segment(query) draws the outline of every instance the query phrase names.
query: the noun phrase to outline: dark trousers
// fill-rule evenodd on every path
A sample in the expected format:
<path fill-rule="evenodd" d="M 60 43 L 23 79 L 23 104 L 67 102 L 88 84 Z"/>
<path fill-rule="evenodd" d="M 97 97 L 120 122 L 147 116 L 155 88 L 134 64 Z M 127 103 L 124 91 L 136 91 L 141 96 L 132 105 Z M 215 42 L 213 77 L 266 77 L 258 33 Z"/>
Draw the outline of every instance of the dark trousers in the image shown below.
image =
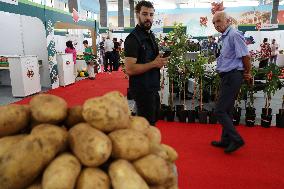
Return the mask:
<path fill-rule="evenodd" d="M 134 99 L 136 103 L 137 111 L 137 115 L 140 116 L 144 117 L 148 120 L 150 124 L 154 126 L 156 123 L 157 122 L 160 110 L 160 97 L 158 93 L 159 92 L 132 92 Z"/>
<path fill-rule="evenodd" d="M 219 122 L 222 126 L 222 132 L 221 141 L 225 143 L 235 142 L 239 142 L 243 140 L 242 138 L 237 131 L 234 125 L 233 124 L 233 118 L 232 114 L 235 100 L 240 89 L 243 79 L 243 74 L 241 71 L 233 70 L 233 71 L 221 74 L 220 73 L 221 81 L 219 98 L 216 105 L 215 113 Z"/>
<path fill-rule="evenodd" d="M 259 68 L 263 68 L 267 67 L 269 59 L 263 59 L 265 60 L 261 60 L 259 64 Z"/>
<path fill-rule="evenodd" d="M 104 69 L 105 73 L 107 70 L 108 72 L 108 66 L 110 66 L 110 70 L 109 71 L 112 71 L 113 63 L 113 56 L 111 51 L 109 51 L 105 53 L 105 62 Z"/>
<path fill-rule="evenodd" d="M 113 51 L 113 69 L 114 71 L 118 71 L 119 65 L 119 61 L 120 57 L 119 56 L 119 52 L 117 51 Z"/>

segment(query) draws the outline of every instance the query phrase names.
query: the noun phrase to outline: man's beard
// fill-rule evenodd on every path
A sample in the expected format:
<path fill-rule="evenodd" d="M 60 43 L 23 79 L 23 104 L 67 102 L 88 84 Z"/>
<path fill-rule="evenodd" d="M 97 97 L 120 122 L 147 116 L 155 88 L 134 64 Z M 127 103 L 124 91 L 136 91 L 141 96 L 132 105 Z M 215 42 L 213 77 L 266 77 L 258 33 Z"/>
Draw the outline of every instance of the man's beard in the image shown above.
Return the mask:
<path fill-rule="evenodd" d="M 151 21 L 147 20 L 149 21 L 142 22 L 139 18 L 139 21 L 141 28 L 145 29 L 146 31 L 151 29 L 152 25 Z"/>

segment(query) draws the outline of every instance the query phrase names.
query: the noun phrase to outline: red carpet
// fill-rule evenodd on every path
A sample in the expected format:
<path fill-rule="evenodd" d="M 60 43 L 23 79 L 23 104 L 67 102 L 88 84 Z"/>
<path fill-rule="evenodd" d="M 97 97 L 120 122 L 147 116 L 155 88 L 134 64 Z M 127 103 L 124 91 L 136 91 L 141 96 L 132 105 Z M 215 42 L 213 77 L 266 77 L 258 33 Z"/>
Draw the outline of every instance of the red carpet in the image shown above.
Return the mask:
<path fill-rule="evenodd" d="M 209 125 L 187 124 L 171 122 L 161 122 L 157 123 L 162 133 L 164 143 L 171 145 L 179 152 L 179 158 L 177 163 L 179 178 L 179 185 L 180 189 L 284 189 L 284 129 L 274 128 L 265 128 L 257 127 L 251 128 L 240 126 L 238 128 L 246 143 L 244 147 L 232 154 L 228 155 L 224 154 L 222 149 L 211 147 L 210 142 L 219 138 L 222 129 L 218 126 Z"/>
<path fill-rule="evenodd" d="M 94 97 L 103 95 L 108 92 L 116 90 L 121 92 L 122 94 L 126 95 L 128 84 L 128 80 L 123 76 L 125 76 L 123 72 L 122 71 L 118 71 L 116 72 L 112 72 L 110 75 L 109 72 L 105 73 L 101 73 L 97 74 L 96 79 L 94 80 L 85 79 L 77 82 L 71 85 L 65 87 L 61 87 L 51 90 L 45 93 L 52 94 L 58 96 L 59 96 L 65 99 L 70 107 L 74 106 L 75 105 L 82 105 L 86 99 Z M 25 104 L 29 102 L 31 98 L 26 98 L 22 100 L 15 103 L 19 104 Z"/>
<path fill-rule="evenodd" d="M 210 146 L 210 142 L 219 138 L 221 131 L 219 126 L 208 125 L 188 124 L 169 122 L 159 122 L 158 126 L 161 130 L 163 138 L 163 142 L 172 146 L 178 151 L 179 157 L 177 164 L 179 176 L 179 188 L 182 189 L 284 189 L 284 129 L 275 128 L 275 127 L 267 129 L 259 127 L 250 128 L 241 126 L 237 128 L 246 141 L 246 145 L 238 151 L 230 155 L 226 155 L 222 150 Z M 63 97 L 67 101 L 69 106 L 81 104 L 87 99 L 93 97 L 102 95 L 110 91 L 117 90 L 126 95 L 126 91 L 128 84 L 128 80 L 124 78 L 123 72 L 114 72 L 111 74 L 106 73 L 98 74 L 96 80 L 89 80 L 87 79 L 66 87 L 62 87 L 46 92 Z M 17 103 L 23 104 L 28 102 L 31 98 L 27 98 Z"/>

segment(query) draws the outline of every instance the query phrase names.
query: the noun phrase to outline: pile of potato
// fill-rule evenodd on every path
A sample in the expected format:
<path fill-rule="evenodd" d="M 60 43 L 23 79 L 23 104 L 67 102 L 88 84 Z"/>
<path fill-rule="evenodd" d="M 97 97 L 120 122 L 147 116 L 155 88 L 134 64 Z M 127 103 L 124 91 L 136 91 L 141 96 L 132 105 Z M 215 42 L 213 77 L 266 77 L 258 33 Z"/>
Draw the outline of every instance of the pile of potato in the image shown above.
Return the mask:
<path fill-rule="evenodd" d="M 130 116 L 127 100 L 118 92 L 111 92 L 103 96 L 86 100 L 83 106 L 68 107 L 64 99 L 56 96 L 45 94 L 40 94 L 33 97 L 28 105 L 12 105 L 0 106 L 0 189 L 101 189 L 178 189 L 177 176 L 175 172 L 174 162 L 177 158 L 177 152 L 171 147 L 161 143 L 161 133 L 156 127 L 150 126 L 146 119 L 136 116 Z"/>

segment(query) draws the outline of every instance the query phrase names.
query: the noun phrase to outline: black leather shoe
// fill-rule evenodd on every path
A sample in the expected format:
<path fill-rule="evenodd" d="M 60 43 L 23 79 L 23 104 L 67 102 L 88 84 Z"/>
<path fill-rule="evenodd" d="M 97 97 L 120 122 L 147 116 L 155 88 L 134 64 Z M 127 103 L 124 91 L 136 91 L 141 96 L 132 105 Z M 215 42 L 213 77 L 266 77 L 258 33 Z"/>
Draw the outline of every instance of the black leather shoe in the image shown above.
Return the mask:
<path fill-rule="evenodd" d="M 225 153 L 229 153 L 228 154 L 233 152 L 237 150 L 246 143 L 243 142 L 245 141 L 242 141 L 238 142 L 231 142 L 228 147 L 224 150 Z"/>
<path fill-rule="evenodd" d="M 225 148 L 229 146 L 229 143 L 225 143 L 220 141 L 213 141 L 212 140 L 211 145 L 215 147 Z"/>

